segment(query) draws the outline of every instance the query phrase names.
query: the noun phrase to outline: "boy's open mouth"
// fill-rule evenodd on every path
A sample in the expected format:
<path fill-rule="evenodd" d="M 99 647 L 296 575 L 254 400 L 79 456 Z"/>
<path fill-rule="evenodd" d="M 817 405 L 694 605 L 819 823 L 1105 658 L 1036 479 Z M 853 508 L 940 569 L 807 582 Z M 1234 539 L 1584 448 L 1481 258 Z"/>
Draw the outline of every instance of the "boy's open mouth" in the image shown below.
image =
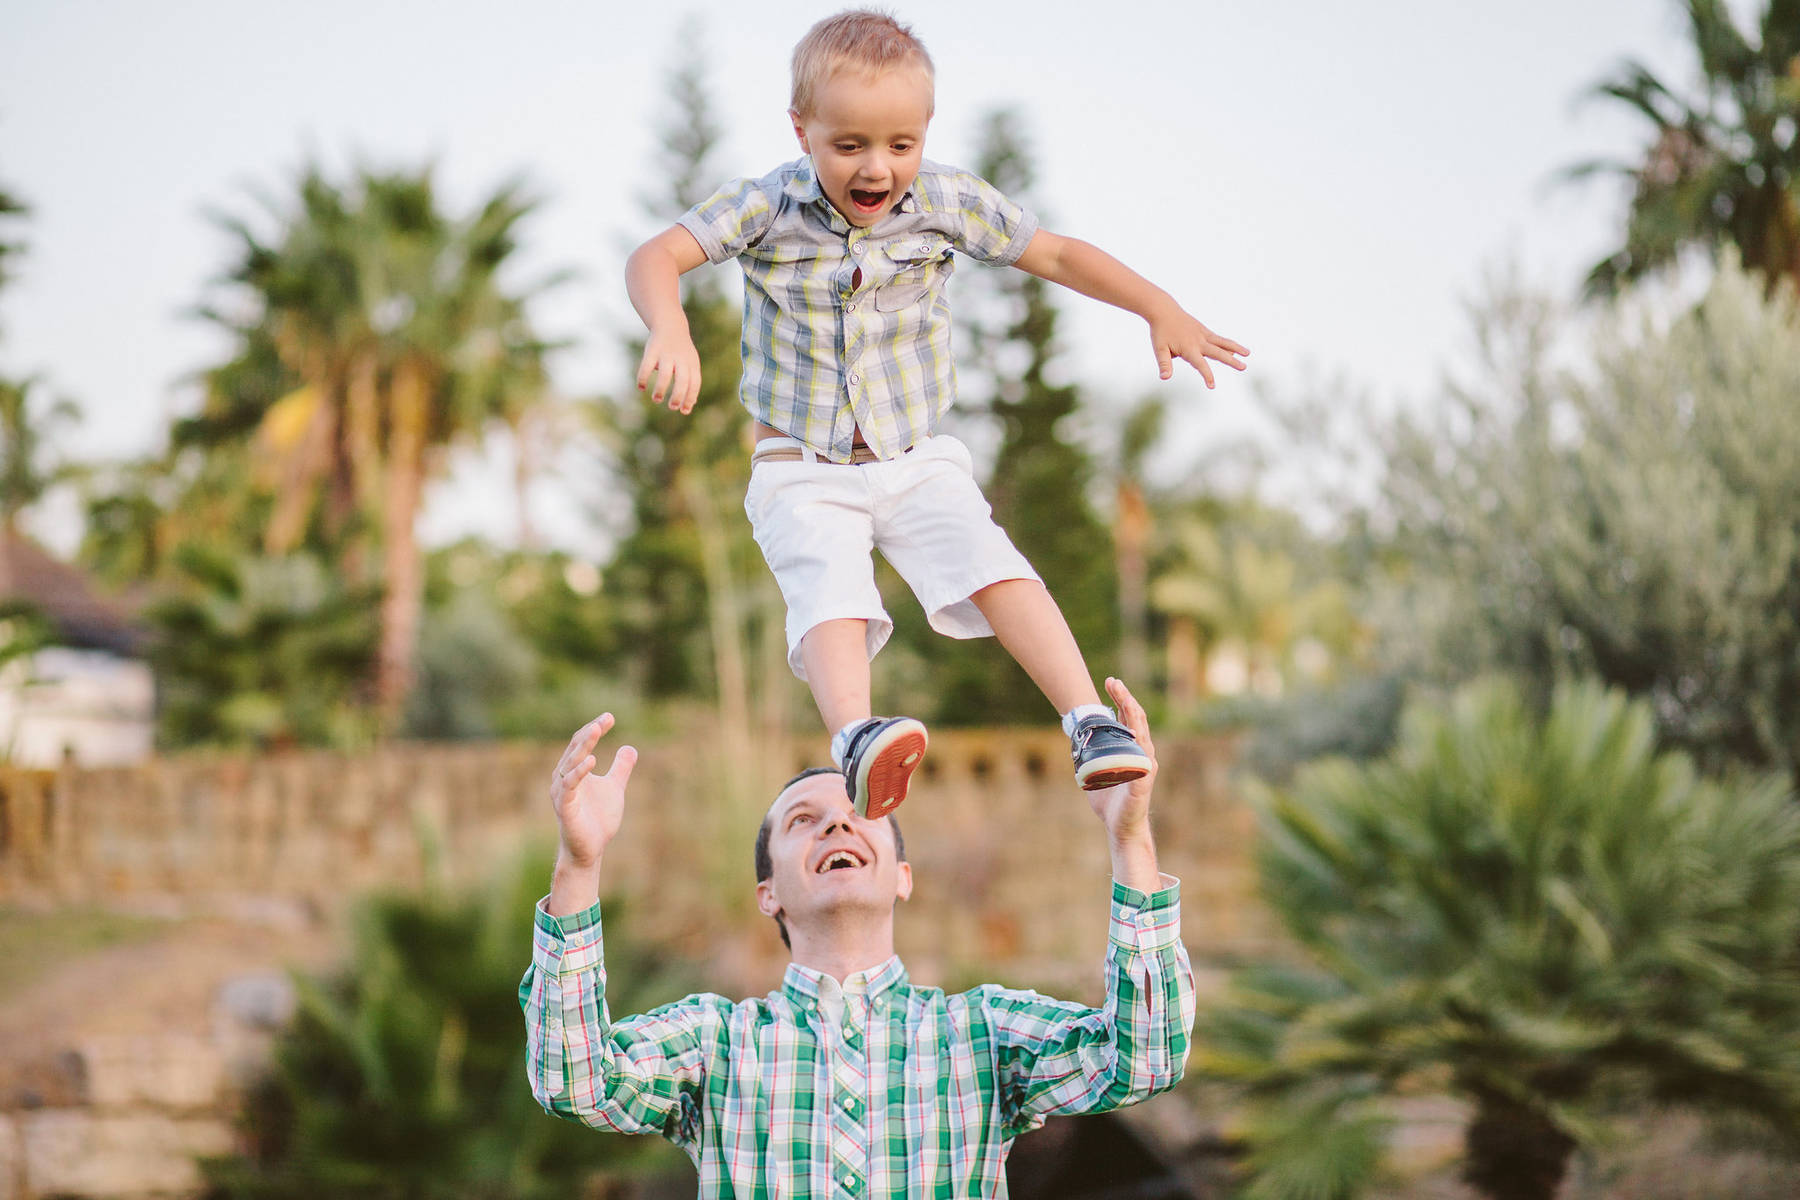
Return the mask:
<path fill-rule="evenodd" d="M 881 211 L 889 192 L 885 190 L 873 191 L 857 189 L 850 189 L 849 194 L 853 204 L 861 213 L 872 214 Z"/>

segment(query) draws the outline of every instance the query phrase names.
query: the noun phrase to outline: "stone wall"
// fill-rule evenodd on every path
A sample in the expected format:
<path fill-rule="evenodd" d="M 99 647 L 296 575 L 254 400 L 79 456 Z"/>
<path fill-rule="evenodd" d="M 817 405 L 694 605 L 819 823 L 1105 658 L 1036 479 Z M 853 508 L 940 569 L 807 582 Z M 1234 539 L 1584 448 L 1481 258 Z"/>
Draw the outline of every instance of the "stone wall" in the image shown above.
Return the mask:
<path fill-rule="evenodd" d="M 22 899 L 116 903 L 145 899 L 213 905 L 282 897 L 328 907 L 374 887 L 415 885 L 427 875 L 466 880 L 504 865 L 526 840 L 553 837 L 546 787 L 558 745 L 402 745 L 356 756 L 300 752 L 263 757 L 187 756 L 124 769 L 0 770 L 0 902 Z M 1070 779 L 1065 740 L 1051 732 L 1004 730 L 939 732 L 901 817 L 919 886 L 899 925 L 914 954 L 946 965 L 1016 963 L 1055 967 L 1079 945 L 1099 945 L 1108 866 L 1100 826 Z M 645 744 L 632 784 L 625 828 L 608 865 L 609 884 L 657 912 L 660 925 L 698 950 L 751 913 L 750 845 L 765 805 L 780 781 L 817 756 L 816 739 L 765 739 L 752 763 L 724 763 L 713 750 L 721 740 L 702 731 L 685 743 Z M 1163 767 L 1155 818 L 1165 869 L 1183 878 L 1187 937 L 1197 956 L 1210 959 L 1257 951 L 1267 945 L 1268 924 L 1251 901 L 1250 816 L 1231 789 L 1232 744 L 1223 738 L 1166 738 L 1159 746 Z"/>
<path fill-rule="evenodd" d="M 14 1063 L 0 1063 L 0 1200 L 83 1197 L 143 1200 L 196 1194 L 195 1157 L 229 1149 L 236 1098 L 257 1070 L 293 999 L 280 967 L 298 919 L 317 941 L 352 897 L 373 887 L 415 885 L 428 876 L 467 880 L 503 868 L 534 843 L 547 871 L 554 830 L 546 788 L 560 745 L 408 746 L 359 755 L 194 756 L 117 769 L 0 772 L 0 903 L 139 907 L 255 926 L 268 954 L 184 997 L 162 1024 L 120 1032 L 48 1027 Z M 955 987 L 990 978 L 1097 1002 L 1109 873 L 1101 827 L 1071 780 L 1065 740 L 1048 731 L 941 731 L 901 816 L 917 888 L 897 920 L 898 947 L 917 981 Z M 702 730 L 683 742 L 646 741 L 631 786 L 625 826 L 607 862 L 607 888 L 631 898 L 637 932 L 707 962 L 712 986 L 731 995 L 761 992 L 776 985 L 786 957 L 771 925 L 752 906 L 751 842 L 775 786 L 818 754 L 817 739 L 764 738 L 749 761 L 721 761 L 722 739 Z M 1163 766 L 1156 815 L 1163 867 L 1184 881 L 1184 934 L 1206 986 L 1220 963 L 1273 945 L 1271 923 L 1252 900 L 1251 817 L 1231 789 L 1232 743 L 1220 738 L 1169 738 L 1158 743 Z M 152 991 L 158 984 L 146 966 L 116 987 Z"/>

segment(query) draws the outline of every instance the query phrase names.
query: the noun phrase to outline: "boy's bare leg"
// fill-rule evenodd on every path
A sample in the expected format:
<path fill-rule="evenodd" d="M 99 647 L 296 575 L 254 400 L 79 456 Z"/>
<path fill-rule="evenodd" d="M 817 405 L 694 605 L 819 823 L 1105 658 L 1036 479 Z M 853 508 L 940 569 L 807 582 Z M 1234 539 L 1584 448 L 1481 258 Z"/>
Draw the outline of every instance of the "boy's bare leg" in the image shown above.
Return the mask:
<path fill-rule="evenodd" d="M 847 726 L 871 717 L 871 675 L 867 647 L 867 621 L 860 619 L 834 619 L 821 622 L 806 632 L 800 644 L 800 653 L 809 686 L 829 734 L 834 735 Z"/>
<path fill-rule="evenodd" d="M 871 721 L 871 675 L 867 649 L 867 620 L 850 618 L 824 621 L 807 631 L 800 644 L 801 658 L 813 696 L 832 739 L 832 759 L 844 773 L 848 794 L 859 816 L 875 818 L 888 814 L 906 799 L 910 779 L 928 745 L 926 727 L 910 717 L 892 717 Z"/>
<path fill-rule="evenodd" d="M 1142 778 L 1154 767 L 1154 761 L 1100 701 L 1077 645 L 1060 611 L 1042 583 L 1034 580 L 1006 580 L 980 590 L 971 597 L 1005 647 L 1061 713 L 1064 732 L 1070 736 L 1077 783 L 1085 790 L 1093 791 Z"/>
<path fill-rule="evenodd" d="M 1079 706 L 1102 703 L 1074 638 L 1055 601 L 1041 582 L 1025 578 L 998 582 L 974 593 L 971 599 L 995 631 L 998 640 L 1039 687 L 1061 715 Z"/>

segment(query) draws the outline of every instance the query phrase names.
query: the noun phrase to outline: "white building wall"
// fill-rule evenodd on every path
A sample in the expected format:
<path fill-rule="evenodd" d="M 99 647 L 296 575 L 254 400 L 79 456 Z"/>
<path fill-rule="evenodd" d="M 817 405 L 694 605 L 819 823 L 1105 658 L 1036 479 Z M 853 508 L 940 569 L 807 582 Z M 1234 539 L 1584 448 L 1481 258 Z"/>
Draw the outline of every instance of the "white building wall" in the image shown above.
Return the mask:
<path fill-rule="evenodd" d="M 99 651 L 49 648 L 0 668 L 0 759 L 28 767 L 56 767 L 70 753 L 78 766 L 128 765 L 150 758 L 154 746 L 154 679 L 146 664 Z"/>

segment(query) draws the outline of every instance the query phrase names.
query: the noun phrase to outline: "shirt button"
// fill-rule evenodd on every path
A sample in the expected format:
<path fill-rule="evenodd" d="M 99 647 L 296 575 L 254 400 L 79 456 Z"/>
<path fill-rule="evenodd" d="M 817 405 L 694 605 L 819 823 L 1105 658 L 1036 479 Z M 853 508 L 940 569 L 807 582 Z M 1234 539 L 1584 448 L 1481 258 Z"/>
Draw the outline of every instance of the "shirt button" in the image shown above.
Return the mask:
<path fill-rule="evenodd" d="M 845 1097 L 842 1101 L 842 1105 L 846 1111 L 854 1111 L 856 1104 L 854 1097 Z"/>
<path fill-rule="evenodd" d="M 857 306 L 855 302 L 849 302 L 846 306 L 846 311 L 852 313 L 856 311 Z"/>
<path fill-rule="evenodd" d="M 854 1186 L 855 1178 L 853 1175 L 847 1173 L 843 1178 L 844 1186 L 848 1188 Z"/>
<path fill-rule="evenodd" d="M 859 373 L 853 371 L 848 375 L 849 381 L 852 385 L 859 385 L 861 381 L 861 377 Z"/>

